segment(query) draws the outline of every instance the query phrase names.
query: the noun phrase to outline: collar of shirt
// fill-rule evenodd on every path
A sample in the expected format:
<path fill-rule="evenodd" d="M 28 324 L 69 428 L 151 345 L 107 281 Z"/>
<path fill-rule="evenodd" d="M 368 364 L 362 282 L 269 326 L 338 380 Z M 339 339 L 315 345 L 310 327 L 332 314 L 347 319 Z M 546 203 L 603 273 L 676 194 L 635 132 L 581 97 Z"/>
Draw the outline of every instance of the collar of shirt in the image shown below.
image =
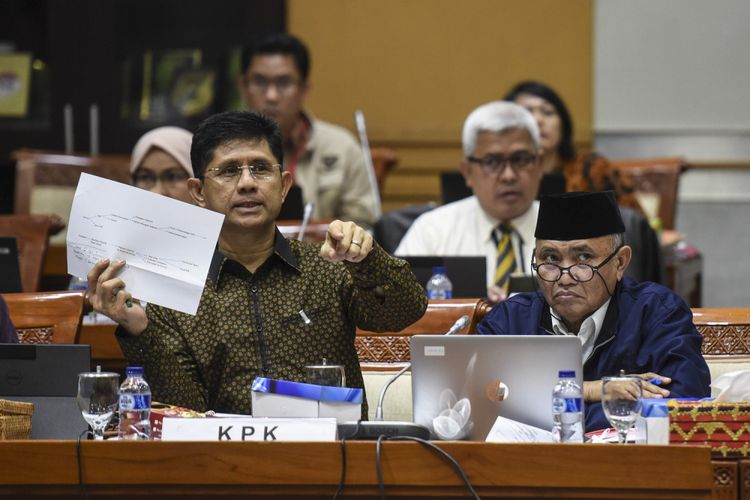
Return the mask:
<path fill-rule="evenodd" d="M 517 237 L 522 239 L 521 234 L 533 233 L 536 225 L 538 212 L 538 201 L 534 200 L 526 212 L 509 221 L 512 226 Z M 478 199 L 474 196 L 478 211 L 481 215 L 477 217 L 477 234 L 485 235 L 484 242 L 492 241 L 492 234 L 501 221 L 491 217 L 483 210 L 479 204 Z M 524 245 L 533 244 L 533 242 L 523 241 Z"/>
<path fill-rule="evenodd" d="M 286 265 L 300 272 L 297 260 L 288 241 L 276 227 L 275 229 L 273 254 L 258 268 L 258 272 L 270 263 L 275 261 L 282 265 Z M 214 251 L 208 274 L 208 277 L 215 286 L 221 273 L 226 271 L 241 276 L 250 275 L 249 271 L 241 264 L 223 255 L 217 246 Z"/>
<path fill-rule="evenodd" d="M 569 331 L 564 322 L 560 321 L 554 310 L 550 306 L 550 310 L 553 332 L 557 335 L 577 335 L 581 341 L 583 346 L 583 361 L 585 362 L 591 354 L 597 337 L 601 331 L 608 308 L 611 301 L 611 297 L 592 314 L 584 320 L 578 333 Z"/>

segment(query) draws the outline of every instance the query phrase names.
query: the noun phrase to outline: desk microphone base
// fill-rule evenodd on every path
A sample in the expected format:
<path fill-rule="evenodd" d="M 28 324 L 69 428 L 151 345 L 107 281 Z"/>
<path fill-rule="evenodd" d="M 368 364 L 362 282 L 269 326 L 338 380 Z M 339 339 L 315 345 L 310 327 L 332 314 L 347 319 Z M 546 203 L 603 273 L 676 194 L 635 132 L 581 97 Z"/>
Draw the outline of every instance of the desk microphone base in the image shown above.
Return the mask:
<path fill-rule="evenodd" d="M 412 422 L 398 421 L 366 421 L 356 422 L 355 421 L 338 424 L 338 434 L 339 438 L 369 440 L 376 440 L 379 436 L 392 437 L 397 436 L 416 437 L 427 440 L 430 440 L 430 430 L 426 427 Z"/>

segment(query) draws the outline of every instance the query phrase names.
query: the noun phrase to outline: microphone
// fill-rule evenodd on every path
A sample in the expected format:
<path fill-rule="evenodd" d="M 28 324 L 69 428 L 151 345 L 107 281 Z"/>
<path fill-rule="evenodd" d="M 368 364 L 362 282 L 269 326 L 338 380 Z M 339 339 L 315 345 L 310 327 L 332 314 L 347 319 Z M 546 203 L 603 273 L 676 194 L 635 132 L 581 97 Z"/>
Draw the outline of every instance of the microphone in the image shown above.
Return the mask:
<path fill-rule="evenodd" d="M 382 209 L 379 189 L 374 168 L 368 139 L 366 129 L 364 113 L 360 110 L 356 110 L 354 114 L 355 116 L 355 123 L 357 128 L 366 169 L 370 186 L 373 196 L 373 210 L 376 217 L 380 217 Z"/>
<path fill-rule="evenodd" d="M 300 229 L 297 239 L 299 241 L 303 241 L 304 237 L 312 212 L 314 206 L 314 202 L 308 202 L 304 207 L 303 218 Z"/>
<path fill-rule="evenodd" d="M 388 389 L 398 378 L 411 368 L 410 362 L 387 381 L 380 391 L 376 408 L 374 421 L 347 422 L 338 426 L 339 434 L 348 439 L 377 439 L 381 434 L 388 437 L 397 436 L 409 436 L 424 439 L 430 439 L 430 431 L 424 426 L 413 422 L 383 421 L 383 414 L 384 399 Z M 470 323 L 469 315 L 463 315 L 454 323 L 444 335 L 449 336 L 454 335 L 466 327 Z"/>

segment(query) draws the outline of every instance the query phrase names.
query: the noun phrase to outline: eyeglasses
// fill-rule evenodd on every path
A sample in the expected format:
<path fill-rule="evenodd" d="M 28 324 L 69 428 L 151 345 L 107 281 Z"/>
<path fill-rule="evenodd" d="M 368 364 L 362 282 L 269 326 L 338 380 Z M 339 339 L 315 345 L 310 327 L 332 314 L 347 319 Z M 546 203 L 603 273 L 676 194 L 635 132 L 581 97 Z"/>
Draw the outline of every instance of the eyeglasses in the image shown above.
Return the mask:
<path fill-rule="evenodd" d="M 263 162 L 247 165 L 229 164 L 218 167 L 206 169 L 206 173 L 211 173 L 211 178 L 223 183 L 236 183 L 241 176 L 244 169 L 247 169 L 254 180 L 261 182 L 272 180 L 275 176 L 275 168 L 281 168 L 281 164 L 271 164 Z"/>
<path fill-rule="evenodd" d="M 178 187 L 189 178 L 188 174 L 182 167 L 161 172 L 158 176 L 152 172 L 147 170 L 139 170 L 135 172 L 132 178 L 132 181 L 135 186 L 140 188 L 149 190 L 153 188 L 158 182 L 169 187 Z"/>
<path fill-rule="evenodd" d="M 497 155 L 487 155 L 482 158 L 478 158 L 468 155 L 467 160 L 474 163 L 478 163 L 483 172 L 488 175 L 497 175 L 503 172 L 506 166 L 510 166 L 514 172 L 525 171 L 535 163 L 537 156 L 527 152 L 520 152 L 509 156 Z"/>
<path fill-rule="evenodd" d="M 617 247 L 605 260 L 595 266 L 581 263 L 572 265 L 564 268 L 555 264 L 549 263 L 537 264 L 532 262 L 531 267 L 542 280 L 549 282 L 557 282 L 562 276 L 565 271 L 576 281 L 582 283 L 590 281 L 598 270 L 607 264 L 617 253 L 621 247 Z"/>
<path fill-rule="evenodd" d="M 299 83 L 294 77 L 285 76 L 273 79 L 258 75 L 253 75 L 248 79 L 247 84 L 248 91 L 252 94 L 257 95 L 265 95 L 271 86 L 275 87 L 278 93 L 284 95 L 290 94 L 295 90 Z"/>

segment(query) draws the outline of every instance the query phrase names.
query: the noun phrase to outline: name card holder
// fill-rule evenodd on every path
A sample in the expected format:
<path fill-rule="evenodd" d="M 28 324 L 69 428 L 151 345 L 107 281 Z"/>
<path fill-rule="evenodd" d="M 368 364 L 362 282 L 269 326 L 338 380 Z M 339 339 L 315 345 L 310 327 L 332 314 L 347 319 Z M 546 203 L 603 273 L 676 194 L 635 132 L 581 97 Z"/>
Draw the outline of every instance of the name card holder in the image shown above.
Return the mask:
<path fill-rule="evenodd" d="M 250 417 L 234 418 L 172 418 L 168 417 L 163 419 L 162 436 L 162 441 L 335 441 L 337 437 L 337 426 L 335 418 L 254 418 Z"/>

